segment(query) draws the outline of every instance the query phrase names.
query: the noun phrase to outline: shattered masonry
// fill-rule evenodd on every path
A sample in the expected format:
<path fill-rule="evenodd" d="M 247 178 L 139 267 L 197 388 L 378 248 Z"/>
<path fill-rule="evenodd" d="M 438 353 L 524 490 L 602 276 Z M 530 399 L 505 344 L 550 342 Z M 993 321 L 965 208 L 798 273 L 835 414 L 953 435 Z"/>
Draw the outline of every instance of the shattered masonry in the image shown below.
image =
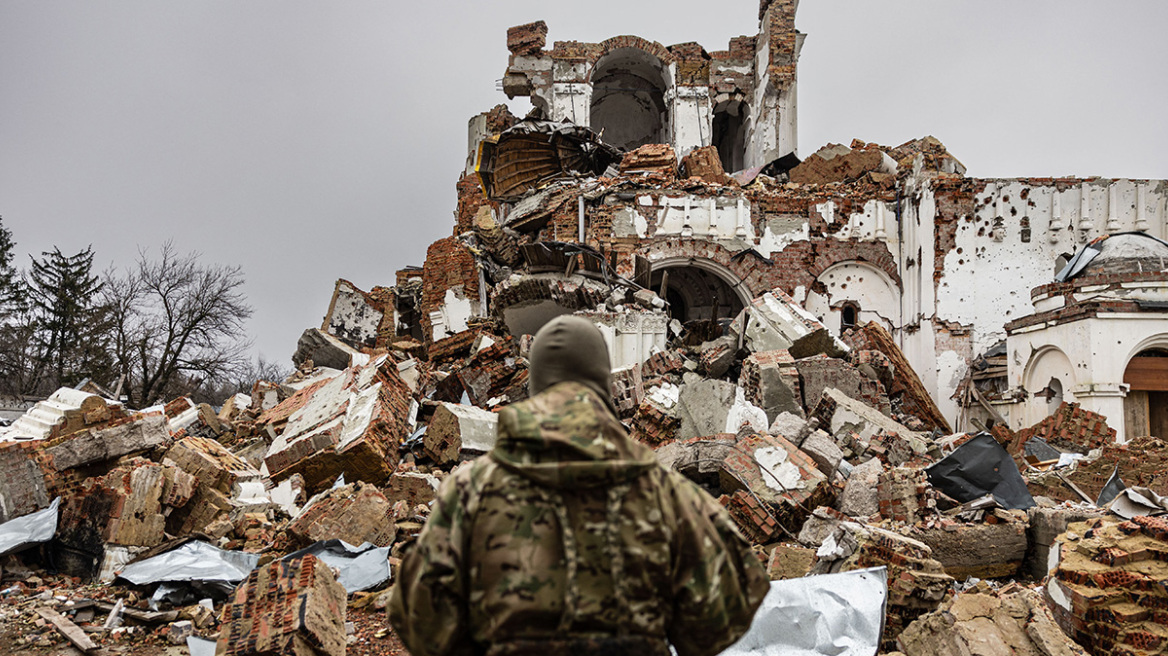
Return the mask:
<path fill-rule="evenodd" d="M 494 446 L 498 408 L 526 398 L 531 337 L 553 316 L 574 313 L 598 325 L 610 348 L 615 409 L 633 439 L 654 447 L 659 461 L 716 496 L 776 579 L 885 566 L 889 578 L 881 652 L 916 655 L 980 653 L 1078 655 L 1168 653 L 1163 568 L 1168 541 L 1162 516 L 1118 520 L 1107 494 L 1142 495 L 1152 516 L 1168 509 L 1168 294 L 1168 182 L 1090 178 L 977 179 L 933 136 L 890 147 L 856 140 L 796 154 L 796 70 L 805 36 L 795 29 L 795 0 L 762 0 L 758 34 L 731 38 L 725 51 L 623 35 L 598 43 L 552 41 L 542 20 L 508 29 L 504 93 L 530 98 L 535 111 L 519 119 L 502 104 L 471 119 L 452 232 L 430 245 L 420 266 L 405 266 L 369 292 L 338 279 L 321 324 L 306 329 L 291 352 L 296 371 L 283 381 L 260 381 L 215 409 L 182 397 L 141 411 L 81 390 L 60 389 L 0 433 L 0 527 L 61 502 L 54 540 L 25 545 L 5 563 L 5 576 L 23 576 L 0 611 L 23 622 L 22 644 L 50 647 L 71 635 L 101 640 L 215 638 L 218 654 L 343 654 L 385 634 L 346 635 L 346 617 L 385 619 L 369 612 L 425 523 L 441 479 Z M 229 582 L 130 587 L 119 575 L 130 565 L 192 543 L 205 542 L 254 563 Z M 336 539 L 374 554 L 386 571 L 367 591 L 349 592 L 321 557 L 298 554 Z M 937 473 L 948 462 L 983 472 L 973 480 Z M 995 455 L 989 476 L 967 455 L 987 447 Z M 109 606 L 87 606 L 67 575 Z M 214 611 L 182 597 L 212 595 Z"/>

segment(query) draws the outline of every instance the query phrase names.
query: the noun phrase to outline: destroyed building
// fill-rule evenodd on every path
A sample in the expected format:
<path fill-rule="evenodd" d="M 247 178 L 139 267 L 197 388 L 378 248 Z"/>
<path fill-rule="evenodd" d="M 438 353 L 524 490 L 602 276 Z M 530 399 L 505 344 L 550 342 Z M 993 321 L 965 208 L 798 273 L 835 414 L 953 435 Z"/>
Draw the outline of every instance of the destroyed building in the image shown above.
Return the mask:
<path fill-rule="evenodd" d="M 0 433 L 0 575 L 4 583 L 0 626 L 21 626 L 20 645 L 52 646 L 55 632 L 87 651 L 93 640 L 118 641 L 147 625 L 159 639 L 217 641 L 216 653 L 384 653 L 385 616 L 369 616 L 425 522 L 442 479 L 495 445 L 498 407 L 526 398 L 531 337 L 552 317 L 570 312 L 596 323 L 610 347 L 616 412 L 632 437 L 717 498 L 778 582 L 799 579 L 810 591 L 843 573 L 867 579 L 867 653 L 963 654 L 978 640 L 1008 654 L 1154 653 L 1163 646 L 1165 560 L 1168 466 L 1168 183 L 1096 178 L 976 179 L 932 136 L 891 147 L 855 141 L 799 157 L 796 146 L 796 69 L 804 36 L 795 30 L 795 0 L 762 0 L 758 35 L 732 38 L 726 51 L 619 36 L 600 43 L 548 42 L 540 21 L 509 29 L 503 92 L 531 98 L 534 110 L 522 119 L 501 105 L 472 118 L 451 235 L 429 245 L 423 263 L 368 291 L 338 279 L 321 325 L 304 330 L 291 356 L 297 370 L 283 381 L 261 381 L 216 409 L 181 398 L 142 411 L 82 390 L 60 389 Z M 377 628 L 350 631 L 350 618 Z"/>
<path fill-rule="evenodd" d="M 729 319 L 761 293 L 779 287 L 835 333 L 874 320 L 890 332 L 952 428 L 965 430 L 1003 421 L 1015 429 L 1033 424 L 1066 400 L 1109 417 L 1121 440 L 1164 429 L 1159 416 L 1148 418 L 1168 390 L 1162 289 L 1165 265 L 1155 241 L 1122 249 L 1118 244 L 1139 241 L 1122 233 L 1168 238 L 1168 185 L 1165 181 L 1066 177 L 1007 179 L 965 177 L 965 166 L 933 136 L 891 147 L 855 141 L 799 156 L 796 141 L 797 66 L 804 35 L 795 29 L 796 1 L 762 1 L 759 34 L 733 38 L 726 49 L 709 51 L 694 42 L 667 46 L 636 36 L 619 36 L 597 43 L 545 40 L 549 28 L 540 21 L 510 29 L 503 89 L 509 97 L 528 96 L 541 120 L 518 120 L 500 107 L 471 119 L 467 167 L 460 182 L 455 237 L 433 245 L 423 271 L 422 328 L 431 342 L 460 331 L 472 317 L 506 317 L 541 297 L 539 313 L 582 310 L 591 299 L 552 291 L 552 266 L 568 264 L 521 244 L 510 259 L 540 268 L 540 281 L 517 289 L 493 268 L 472 265 L 473 255 L 459 252 L 458 235 L 483 232 L 484 220 L 520 242 L 563 242 L 589 247 L 582 275 L 621 276 L 659 293 L 674 320 Z M 1081 249 L 1112 236 L 1111 257 L 1056 283 L 1055 276 Z M 616 330 L 661 347 L 659 322 Z M 974 366 L 997 348 L 1011 367 L 995 377 Z M 1082 333 L 1113 334 L 1122 339 L 1083 338 Z M 489 238 L 478 246 L 497 253 Z"/>

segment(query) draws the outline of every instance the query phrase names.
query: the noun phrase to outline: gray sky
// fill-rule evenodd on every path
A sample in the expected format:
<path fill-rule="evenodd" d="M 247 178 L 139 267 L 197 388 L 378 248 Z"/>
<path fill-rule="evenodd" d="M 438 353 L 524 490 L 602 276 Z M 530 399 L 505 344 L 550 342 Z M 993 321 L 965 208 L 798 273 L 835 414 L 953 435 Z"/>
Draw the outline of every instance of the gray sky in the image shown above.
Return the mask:
<path fill-rule="evenodd" d="M 158 0 L 118 1 L 0 0 L 0 215 L 17 240 L 19 264 L 56 245 L 69 254 L 92 243 L 99 267 L 131 265 L 139 248 L 155 251 L 168 239 L 181 251 L 199 250 L 207 263 L 240 264 L 247 278 L 246 293 L 255 310 L 249 329 L 260 354 L 287 363 L 302 329 L 320 324 L 336 277 L 346 277 L 362 288 L 393 284 L 396 268 L 422 264 L 428 243 L 452 233 L 455 183 L 466 154 L 466 122 L 471 116 L 507 99 L 494 86 L 506 68 L 505 28 L 544 18 L 553 40 L 595 41 L 630 33 L 668 45 L 695 40 L 709 50 L 725 49 L 730 37 L 757 32 L 757 1 L 700 2 L 450 2 L 254 0 Z M 1168 179 L 1168 1 L 1132 0 L 1104 4 L 1082 0 L 851 0 L 803 0 L 796 23 L 808 35 L 799 69 L 799 140 L 803 157 L 829 142 L 848 143 L 853 138 L 893 145 L 931 133 L 978 177 L 1085 175 Z"/>

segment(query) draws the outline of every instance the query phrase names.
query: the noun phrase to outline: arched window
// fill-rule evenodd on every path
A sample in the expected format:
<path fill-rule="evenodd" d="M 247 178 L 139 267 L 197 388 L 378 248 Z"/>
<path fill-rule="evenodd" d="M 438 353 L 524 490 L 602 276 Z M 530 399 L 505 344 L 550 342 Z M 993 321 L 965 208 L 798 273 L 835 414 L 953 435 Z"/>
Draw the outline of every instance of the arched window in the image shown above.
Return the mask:
<path fill-rule="evenodd" d="M 665 100 L 666 81 L 664 65 L 657 57 L 637 48 L 626 47 L 613 50 L 598 60 L 592 73 L 592 98 L 590 114 L 590 127 L 601 135 L 604 142 L 629 150 L 649 143 L 667 143 L 668 110 Z"/>
<path fill-rule="evenodd" d="M 842 335 L 848 330 L 855 327 L 859 320 L 860 307 L 855 301 L 849 301 L 844 303 L 840 310 L 840 334 Z"/>

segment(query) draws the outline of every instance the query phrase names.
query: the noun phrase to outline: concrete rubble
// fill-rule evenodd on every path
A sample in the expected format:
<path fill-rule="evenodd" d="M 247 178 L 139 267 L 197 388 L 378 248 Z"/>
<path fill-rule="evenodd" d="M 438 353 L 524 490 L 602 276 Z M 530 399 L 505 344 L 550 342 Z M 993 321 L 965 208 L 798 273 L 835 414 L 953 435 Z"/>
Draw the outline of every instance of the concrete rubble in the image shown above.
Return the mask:
<path fill-rule="evenodd" d="M 528 352 L 537 329 L 556 315 L 575 314 L 596 324 L 610 346 L 616 412 L 631 436 L 720 501 L 777 580 L 885 566 L 888 596 L 881 650 L 908 654 L 1167 654 L 1163 517 L 1115 518 L 1101 494 L 1110 487 L 1141 487 L 1168 496 L 1168 436 L 1150 430 L 1160 424 L 1162 339 L 1142 355 L 1127 382 L 1071 383 L 1037 336 L 1110 313 L 1155 324 L 1164 299 L 1083 301 L 1110 290 L 1123 296 L 1138 284 L 1163 287 L 1164 271 L 1086 270 L 1081 280 L 1047 281 L 1050 262 L 1101 231 L 1146 230 L 1163 204 L 1163 183 L 1099 179 L 977 180 L 932 136 L 891 147 L 861 142 L 826 146 L 800 162 L 793 141 L 795 66 L 804 36 L 794 29 L 795 1 L 766 0 L 760 4 L 760 33 L 713 52 L 622 35 L 600 44 L 548 41 L 542 20 L 508 29 L 504 93 L 532 97 L 534 110 L 521 120 L 502 104 L 470 120 L 467 165 L 459 179 L 453 230 L 427 248 L 421 266 L 405 266 L 370 291 L 337 279 L 321 325 L 308 327 L 289 349 L 296 370 L 284 380 L 259 381 L 212 406 L 180 397 L 140 410 L 83 390 L 59 389 L 0 432 L 0 525 L 61 503 L 54 540 L 27 545 L 0 561 L 0 627 L 0 637 L 47 648 L 79 634 L 101 646 L 192 638 L 217 641 L 217 654 L 337 654 L 369 648 L 387 635 L 381 615 L 375 630 L 346 631 L 346 619 L 384 605 L 385 587 L 347 595 L 315 557 L 281 559 L 330 539 L 385 549 L 390 572 L 424 526 L 442 479 L 495 445 L 498 409 L 528 396 Z M 210 580 L 137 587 L 117 577 L 127 566 L 197 541 L 260 562 L 230 594 Z M 1025 504 L 933 484 L 930 467 L 988 439 L 1006 469 L 967 483 L 983 491 L 1016 474 L 1030 495 Z M 625 121 L 605 107 L 630 77 L 647 86 L 664 70 L 670 80 L 644 92 L 655 109 Z M 1002 266 L 985 280 L 967 268 L 975 255 Z M 592 116 L 576 116 L 577 96 L 593 98 Z M 1118 405 L 1128 392 L 1142 407 Z"/>
<path fill-rule="evenodd" d="M 1076 522 L 1109 515 L 1088 502 L 1117 470 L 1125 483 L 1164 492 L 1168 444 L 1151 437 L 1116 445 L 1104 419 L 1068 404 L 1031 428 L 991 433 L 1021 472 L 1038 504 L 1027 510 L 1006 510 L 990 496 L 962 502 L 933 487 L 925 469 L 976 438 L 972 433 L 943 434 L 936 409 L 920 391 L 904 356 L 878 325 L 862 324 L 836 339 L 780 290 L 766 294 L 723 323 L 644 334 L 637 313 L 655 311 L 656 294 L 619 280 L 614 291 L 572 311 L 599 324 L 628 361 L 614 371 L 617 410 L 633 438 L 654 447 L 663 466 L 676 469 L 717 497 L 777 579 L 886 566 L 889 592 L 882 649 L 916 653 L 961 653 L 961 645 L 984 634 L 1020 653 L 1079 653 L 1073 639 L 1093 650 L 1116 614 L 1075 615 L 1052 610 L 1073 638 L 1057 632 L 1038 591 L 1053 570 L 1044 598 L 1087 594 L 1068 567 Z M 51 566 L 84 580 L 114 582 L 120 569 L 196 536 L 226 549 L 273 558 L 329 540 L 384 549 L 392 566 L 423 527 L 440 481 L 455 467 L 490 450 L 495 440 L 497 408 L 526 396 L 526 359 L 531 334 L 514 335 L 503 320 L 471 319 L 463 329 L 435 340 L 414 340 L 388 287 L 374 297 L 341 280 L 322 329 L 341 369 L 316 364 L 322 345 L 305 357 L 305 339 L 297 346 L 299 368 L 284 381 L 260 381 L 248 395 L 231 395 L 218 410 L 182 398 L 140 411 L 65 390 L 55 395 L 56 414 L 32 411 L 54 421 L 0 442 L 0 518 L 23 517 L 63 498 L 54 541 L 19 552 L 7 565 Z M 167 613 L 134 623 L 160 627 L 158 635 L 218 639 L 221 653 L 250 653 L 246 637 L 282 607 L 305 608 L 304 622 L 269 637 L 307 653 L 334 653 L 344 646 L 344 592 L 307 557 L 298 565 L 262 564 L 230 599 L 212 598 L 216 612 L 189 626 Z M 1068 467 L 1026 456 L 1025 442 L 1037 436 L 1070 463 Z M 509 276 L 511 293 L 536 276 L 518 264 Z M 256 586 L 279 591 L 275 605 L 255 605 Z M 288 567 L 300 567 L 310 583 L 295 583 Z M 539 294 L 537 304 L 572 298 Z M 98 641 L 112 633 L 86 632 Z"/>

